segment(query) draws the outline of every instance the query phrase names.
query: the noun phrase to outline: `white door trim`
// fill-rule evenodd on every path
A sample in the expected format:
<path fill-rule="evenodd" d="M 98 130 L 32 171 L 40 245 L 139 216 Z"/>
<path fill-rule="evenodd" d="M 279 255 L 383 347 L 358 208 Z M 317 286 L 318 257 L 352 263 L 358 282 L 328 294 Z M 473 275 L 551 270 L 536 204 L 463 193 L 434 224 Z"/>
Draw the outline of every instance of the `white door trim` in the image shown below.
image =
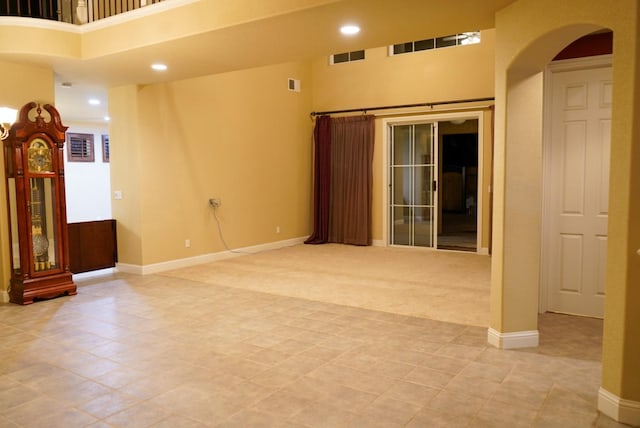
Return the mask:
<path fill-rule="evenodd" d="M 540 258 L 539 313 L 545 313 L 548 308 L 549 291 L 545 285 L 550 284 L 549 276 L 551 271 L 548 261 L 544 256 L 543 252 L 549 245 L 550 216 L 551 210 L 550 195 L 552 190 L 549 178 L 549 170 L 551 149 L 552 131 L 551 121 L 552 85 L 553 74 L 570 71 L 584 70 L 607 67 L 612 67 L 613 61 L 613 56 L 609 54 L 599 56 L 555 61 L 547 66 L 544 73 L 543 116 L 543 168 L 542 175 L 543 179 L 542 200 L 542 220 Z"/>
<path fill-rule="evenodd" d="M 389 201 L 388 197 L 389 185 L 389 135 L 388 130 L 390 125 L 398 125 L 416 122 L 434 122 L 461 119 L 478 121 L 478 178 L 477 189 L 478 195 L 477 199 L 478 203 L 477 208 L 477 235 L 476 252 L 482 254 L 488 254 L 487 248 L 483 249 L 481 245 L 483 238 L 483 217 L 482 192 L 485 184 L 483 180 L 484 173 L 483 168 L 484 156 L 484 111 L 468 111 L 466 112 L 440 113 L 387 118 L 382 119 L 382 163 L 383 167 L 382 180 L 382 207 L 383 211 L 382 220 L 383 228 L 382 239 L 384 247 L 389 245 L 389 226 L 388 221 Z"/>

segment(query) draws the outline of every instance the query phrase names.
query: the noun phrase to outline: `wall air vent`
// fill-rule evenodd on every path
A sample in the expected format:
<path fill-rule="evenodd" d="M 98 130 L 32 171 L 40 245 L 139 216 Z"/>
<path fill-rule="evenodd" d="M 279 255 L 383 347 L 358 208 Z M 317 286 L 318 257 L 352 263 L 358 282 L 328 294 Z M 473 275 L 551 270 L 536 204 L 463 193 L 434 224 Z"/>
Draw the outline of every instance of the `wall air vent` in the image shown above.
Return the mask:
<path fill-rule="evenodd" d="M 299 79 L 288 78 L 288 90 L 291 91 L 296 92 L 300 92 L 301 88 Z"/>

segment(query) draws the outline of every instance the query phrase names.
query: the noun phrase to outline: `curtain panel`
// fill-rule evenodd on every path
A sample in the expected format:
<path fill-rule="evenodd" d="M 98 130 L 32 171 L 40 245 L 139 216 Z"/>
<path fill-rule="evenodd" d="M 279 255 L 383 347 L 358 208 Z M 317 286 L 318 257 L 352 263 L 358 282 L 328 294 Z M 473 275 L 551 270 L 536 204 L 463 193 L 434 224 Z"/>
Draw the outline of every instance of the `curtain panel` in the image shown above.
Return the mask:
<path fill-rule="evenodd" d="M 330 116 L 321 116 L 316 119 L 314 131 L 314 229 L 313 234 L 304 242 L 307 244 L 320 244 L 328 242 L 329 230 L 330 182 L 331 150 L 331 120 Z"/>
<path fill-rule="evenodd" d="M 374 142 L 374 115 L 332 118 L 326 116 L 317 118 L 314 134 L 315 139 L 314 200 L 314 233 L 305 243 L 316 244 L 331 242 L 358 245 L 372 245 L 372 197 L 373 175 L 372 169 Z"/>

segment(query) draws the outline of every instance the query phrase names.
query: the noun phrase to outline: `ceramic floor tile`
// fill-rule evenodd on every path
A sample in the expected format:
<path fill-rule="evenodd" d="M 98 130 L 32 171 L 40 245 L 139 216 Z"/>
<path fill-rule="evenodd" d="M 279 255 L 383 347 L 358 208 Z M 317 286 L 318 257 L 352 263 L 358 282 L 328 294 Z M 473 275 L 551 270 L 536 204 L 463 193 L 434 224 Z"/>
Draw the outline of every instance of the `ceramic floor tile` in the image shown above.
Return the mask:
<path fill-rule="evenodd" d="M 369 405 L 360 411 L 359 410 L 359 415 L 395 424 L 403 425 L 409 422 L 418 412 L 423 406 L 398 400 L 385 396 L 381 396 L 375 400 Z"/>
<path fill-rule="evenodd" d="M 524 407 L 518 407 L 497 401 L 489 400 L 482 408 L 471 422 L 471 426 L 476 427 L 494 427 L 499 428 L 503 427 L 524 428 L 531 427 L 537 415 L 537 411 Z"/>
<path fill-rule="evenodd" d="M 505 379 L 512 369 L 514 365 L 506 364 L 496 365 L 476 362 L 474 361 L 467 365 L 460 371 L 460 375 L 471 378 L 480 379 L 495 382 L 501 382 Z"/>
<path fill-rule="evenodd" d="M 401 428 L 405 426 L 405 424 L 393 422 L 387 419 L 381 419 L 374 415 L 358 415 L 353 419 L 351 421 L 351 426 L 356 427 L 379 428 Z"/>
<path fill-rule="evenodd" d="M 216 428 L 298 428 L 307 428 L 293 422 L 285 420 L 280 416 L 254 410 L 247 409 L 239 412 L 217 425 Z M 168 424 L 166 428 L 170 428 Z"/>
<path fill-rule="evenodd" d="M 102 419 L 119 412 L 135 404 L 140 401 L 135 397 L 126 395 L 120 392 L 111 392 L 109 393 L 98 397 L 79 406 L 80 410 L 90 414 L 100 419 Z"/>
<path fill-rule="evenodd" d="M 457 375 L 448 383 L 444 389 L 448 391 L 464 393 L 483 399 L 487 399 L 492 397 L 501 384 L 495 381 L 475 378 L 463 376 L 462 374 Z"/>
<path fill-rule="evenodd" d="M 554 412 L 547 412 L 544 414 L 538 415 L 531 426 L 535 428 L 577 428 L 590 427 L 594 425 L 597 418 L 597 412 L 594 411 L 592 414 L 578 413 L 574 413 L 566 409 L 560 413 Z"/>
<path fill-rule="evenodd" d="M 448 411 L 451 415 L 475 417 L 487 400 L 484 398 L 475 397 L 471 395 L 458 392 L 442 391 L 428 402 L 426 406 L 430 409 L 438 411 Z"/>
<path fill-rule="evenodd" d="M 152 426 L 166 418 L 168 416 L 168 412 L 157 406 L 148 402 L 143 402 L 134 405 L 120 412 L 114 414 L 103 420 L 107 423 L 115 427 L 132 428 L 140 428 Z"/>
<path fill-rule="evenodd" d="M 256 403 L 252 408 L 254 410 L 280 416 L 284 418 L 288 418 L 294 416 L 312 403 L 312 401 L 299 397 L 283 391 L 278 391 Z"/>
<path fill-rule="evenodd" d="M 370 372 L 380 376 L 383 376 L 396 379 L 400 379 L 416 368 L 416 366 L 409 364 L 399 362 L 384 360 L 380 359 L 368 368 Z"/>
<path fill-rule="evenodd" d="M 252 382 L 264 387 L 277 388 L 281 388 L 297 380 L 303 374 L 290 371 L 287 368 L 275 367 L 274 368 L 268 369 L 250 378 Z"/>
<path fill-rule="evenodd" d="M 539 389 L 533 388 L 528 384 L 524 382 L 518 382 L 511 381 L 501 383 L 495 390 L 491 398 L 495 401 L 499 401 L 516 407 L 523 407 L 538 411 L 542 406 L 548 395 L 549 391 L 544 389 Z"/>
<path fill-rule="evenodd" d="M 453 357 L 431 354 L 429 355 L 423 355 L 418 365 L 428 368 L 456 375 L 469 365 L 472 361 L 468 359 L 462 359 Z"/>
<path fill-rule="evenodd" d="M 454 378 L 454 374 L 439 371 L 424 367 L 417 367 L 402 378 L 406 381 L 420 384 L 431 388 L 442 389 Z"/>
<path fill-rule="evenodd" d="M 13 407 L 3 414 L 11 421 L 23 426 L 32 426 L 39 422 L 38 420 L 45 417 L 51 417 L 62 413 L 66 410 L 66 406 L 61 402 L 47 397 L 41 396 L 18 406 Z"/>
<path fill-rule="evenodd" d="M 263 386 L 250 381 L 246 381 L 242 383 L 229 386 L 226 389 L 223 393 L 230 403 L 237 405 L 239 407 L 249 407 L 271 395 L 279 389 L 277 388 Z"/>
<path fill-rule="evenodd" d="M 90 380 L 86 380 L 80 383 L 66 386 L 61 385 L 57 386 L 49 386 L 45 389 L 41 389 L 40 385 L 38 390 L 50 397 L 74 406 L 78 406 L 105 395 L 106 395 L 114 391 L 113 390 L 96 382 Z"/>
<path fill-rule="evenodd" d="M 334 407 L 339 408 L 353 412 L 359 412 L 378 398 L 379 394 L 361 391 L 347 386 L 331 384 L 327 388 L 328 394 L 324 397 L 319 399 L 318 401 L 329 404 Z"/>
<path fill-rule="evenodd" d="M 10 372 L 7 375 L 14 380 L 23 384 L 27 384 L 37 382 L 48 376 L 54 375 L 58 370 L 58 368 L 50 364 L 42 363 L 37 363 L 30 366 Z"/>
<path fill-rule="evenodd" d="M 21 384 L 17 385 L 0 391 L 0 414 L 5 414 L 14 408 L 44 396 L 36 390 Z"/>
<path fill-rule="evenodd" d="M 182 278 L 180 269 L 172 275 L 110 275 L 80 282 L 78 296 L 38 302 L 27 307 L 1 304 L 0 321 L 5 328 L 0 333 L 0 426 L 90 426 L 97 428 L 120 426 L 193 427 L 213 426 L 310 428 L 317 426 L 392 427 L 569 426 L 623 427 L 595 410 L 601 375 L 602 321 L 554 314 L 539 315 L 540 347 L 512 352 L 486 346 L 486 328 L 323 301 L 254 291 L 234 283 L 227 287 L 214 282 L 219 278 L 252 279 L 255 271 L 268 278 L 282 262 L 273 258 L 266 264 L 256 262 L 271 255 L 266 254 L 186 268 L 196 279 Z M 380 278 L 349 269 L 350 274 L 363 285 L 381 285 Z M 439 288 L 430 303 L 434 315 L 443 315 L 445 300 L 436 296 L 448 290 Z M 407 278 L 393 277 L 394 283 L 419 280 L 409 268 Z M 331 262 L 332 270 L 346 269 L 347 258 Z M 292 289 L 298 286 L 294 277 L 281 278 Z M 452 303 L 451 310 L 475 310 Z M 469 304 L 478 306 L 478 300 L 466 295 Z M 334 283 L 323 284 L 330 294 Z M 341 281 L 344 277 L 333 273 L 332 278 Z M 245 278 L 236 276 L 246 268 Z M 269 287 L 278 286 L 271 277 Z M 337 245 L 333 251 L 346 250 Z"/>
<path fill-rule="evenodd" d="M 308 355 L 296 354 L 283 361 L 275 367 L 284 370 L 301 375 L 306 374 L 326 364 L 325 360 Z"/>
<path fill-rule="evenodd" d="M 93 426 L 94 423 L 99 422 L 98 419 L 93 416 L 76 409 L 69 408 L 63 410 L 60 412 L 55 412 L 29 423 L 29 428 L 40 428 L 63 427 L 82 427 Z"/>
<path fill-rule="evenodd" d="M 472 360 L 482 353 L 482 352 L 486 346 L 473 346 L 451 343 L 443 346 L 434 353 L 438 355 L 456 358 Z"/>
<path fill-rule="evenodd" d="M 292 421 L 311 428 L 349 428 L 353 426 L 352 421 L 357 415 L 351 411 L 336 407 L 324 402 L 316 402 L 306 407 L 291 418 Z"/>
<path fill-rule="evenodd" d="M 5 390 L 8 389 L 12 388 L 19 385 L 20 383 L 7 375 L 0 375 L 0 393 Z"/>
<path fill-rule="evenodd" d="M 177 415 L 171 415 L 152 425 L 153 428 L 174 428 L 178 427 L 183 428 L 206 428 L 210 426 L 210 425 L 198 421 L 191 418 L 187 416 Z M 101 428 L 100 426 L 95 428 Z"/>
<path fill-rule="evenodd" d="M 419 384 L 405 381 L 403 380 L 398 380 L 381 396 L 397 400 L 423 406 L 427 403 L 440 392 L 440 390 Z"/>
<path fill-rule="evenodd" d="M 474 427 L 471 423 L 473 416 L 468 414 L 463 414 L 451 412 L 446 409 L 442 410 L 436 410 L 427 408 L 423 408 L 420 412 L 415 415 L 405 426 L 407 428 L 470 428 Z"/>

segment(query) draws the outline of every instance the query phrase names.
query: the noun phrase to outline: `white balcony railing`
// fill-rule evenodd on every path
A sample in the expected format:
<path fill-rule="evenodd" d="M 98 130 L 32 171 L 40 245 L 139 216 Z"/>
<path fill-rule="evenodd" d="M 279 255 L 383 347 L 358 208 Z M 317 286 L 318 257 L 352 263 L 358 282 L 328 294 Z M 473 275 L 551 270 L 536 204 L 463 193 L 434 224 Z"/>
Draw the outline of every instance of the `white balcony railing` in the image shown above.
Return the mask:
<path fill-rule="evenodd" d="M 12 16 L 36 18 L 60 21 L 77 24 L 84 24 L 137 9 L 152 4 L 159 3 L 165 0 L 0 0 L 0 16 Z"/>
<path fill-rule="evenodd" d="M 143 7 L 151 4 L 158 3 L 165 0 L 57 0 L 62 2 L 61 17 L 63 21 L 79 24 L 96 21 L 108 17 L 116 15 Z"/>

